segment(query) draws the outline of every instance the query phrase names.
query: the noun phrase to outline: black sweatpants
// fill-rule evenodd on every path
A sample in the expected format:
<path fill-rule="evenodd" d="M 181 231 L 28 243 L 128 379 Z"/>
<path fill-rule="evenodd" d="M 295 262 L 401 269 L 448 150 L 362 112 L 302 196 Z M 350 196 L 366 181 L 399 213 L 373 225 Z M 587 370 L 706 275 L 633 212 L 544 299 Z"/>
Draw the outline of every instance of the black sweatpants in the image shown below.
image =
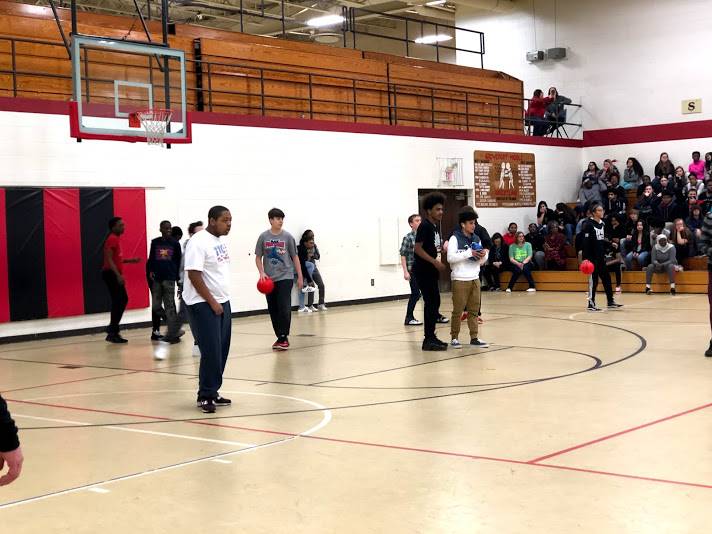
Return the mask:
<path fill-rule="evenodd" d="M 109 291 L 111 299 L 111 312 L 110 323 L 106 330 L 108 334 L 115 335 L 119 333 L 120 329 L 120 322 L 124 312 L 128 303 L 128 295 L 126 289 L 125 284 L 120 284 L 113 270 L 102 270 L 102 277 Z"/>
<path fill-rule="evenodd" d="M 200 349 L 201 355 L 199 373 L 199 383 L 198 398 L 213 399 L 217 398 L 219 390 L 222 384 L 224 370 L 229 352 L 231 340 L 231 310 L 230 301 L 223 303 L 223 314 L 217 316 L 208 303 L 204 302 L 188 306 L 191 326 Z"/>
<path fill-rule="evenodd" d="M 436 338 L 435 331 L 437 320 L 439 316 L 440 296 L 438 281 L 439 277 L 436 271 L 436 274 L 422 273 L 416 273 L 416 280 L 419 288 L 422 294 L 424 305 L 424 336 L 425 340 L 431 340 Z"/>
<path fill-rule="evenodd" d="M 608 304 L 614 301 L 609 271 L 604 261 L 594 263 L 594 271 L 589 278 L 589 302 L 595 304 L 596 290 L 597 290 L 598 280 L 600 277 L 607 299 Z"/>
<path fill-rule="evenodd" d="M 287 279 L 275 282 L 273 291 L 266 296 L 268 308 L 274 332 L 278 338 L 283 338 L 288 336 L 290 332 L 291 320 L 291 295 L 293 284 L 293 279 Z"/>

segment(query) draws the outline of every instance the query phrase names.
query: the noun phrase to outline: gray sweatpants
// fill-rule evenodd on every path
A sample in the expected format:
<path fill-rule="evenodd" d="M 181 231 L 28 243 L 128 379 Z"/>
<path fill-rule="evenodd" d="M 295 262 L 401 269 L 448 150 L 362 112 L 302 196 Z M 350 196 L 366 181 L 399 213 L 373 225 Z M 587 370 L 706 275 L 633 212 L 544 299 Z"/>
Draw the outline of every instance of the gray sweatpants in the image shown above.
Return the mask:
<path fill-rule="evenodd" d="M 660 264 L 651 264 L 646 267 L 646 286 L 650 286 L 652 279 L 653 273 L 657 272 L 660 273 L 667 271 L 670 283 L 674 283 L 675 265 L 671 262 L 667 262 Z"/>

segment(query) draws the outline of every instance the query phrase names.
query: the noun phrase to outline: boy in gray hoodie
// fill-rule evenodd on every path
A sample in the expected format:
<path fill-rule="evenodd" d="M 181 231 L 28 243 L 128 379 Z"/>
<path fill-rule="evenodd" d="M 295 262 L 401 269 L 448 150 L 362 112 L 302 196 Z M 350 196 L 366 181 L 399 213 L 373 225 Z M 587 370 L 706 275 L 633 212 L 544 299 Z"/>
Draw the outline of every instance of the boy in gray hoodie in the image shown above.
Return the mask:
<path fill-rule="evenodd" d="M 657 242 L 652 249 L 652 260 L 650 265 L 646 269 L 646 283 L 645 294 L 651 294 L 651 281 L 654 272 L 667 272 L 670 283 L 670 291 L 672 295 L 676 295 L 675 282 L 675 267 L 677 263 L 676 258 L 676 251 L 674 246 L 669 243 L 665 234 L 661 234 L 657 236 Z"/>

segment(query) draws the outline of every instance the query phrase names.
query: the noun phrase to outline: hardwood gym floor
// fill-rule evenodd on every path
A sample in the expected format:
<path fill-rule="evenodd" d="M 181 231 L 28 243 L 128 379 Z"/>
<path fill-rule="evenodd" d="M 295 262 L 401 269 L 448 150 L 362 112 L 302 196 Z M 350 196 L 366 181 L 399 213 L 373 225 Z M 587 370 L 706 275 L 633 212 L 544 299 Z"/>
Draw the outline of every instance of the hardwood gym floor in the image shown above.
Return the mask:
<path fill-rule="evenodd" d="M 292 351 L 271 353 L 272 332 L 266 316 L 235 320 L 232 350 L 222 391 L 235 404 L 209 417 L 195 409 L 197 359 L 191 358 L 190 334 L 180 346 L 161 346 L 148 341 L 148 330 L 127 331 L 128 346 L 107 345 L 99 335 L 0 346 L 0 387 L 20 427 L 26 462 L 22 478 L 0 491 L 0 533 L 220 532 L 225 533 L 701 533 L 709 530 L 712 489 L 712 358 L 703 357 L 710 336 L 706 295 L 623 295 L 624 310 L 587 315 L 583 293 L 484 294 L 484 319 L 480 334 L 492 347 L 433 353 L 420 352 L 421 329 L 402 327 L 405 302 L 345 307 L 293 318 Z M 449 339 L 449 325 L 442 325 L 441 339 Z M 449 295 L 443 295 L 443 312 L 450 307 Z M 461 342 L 469 339 L 464 325 Z"/>

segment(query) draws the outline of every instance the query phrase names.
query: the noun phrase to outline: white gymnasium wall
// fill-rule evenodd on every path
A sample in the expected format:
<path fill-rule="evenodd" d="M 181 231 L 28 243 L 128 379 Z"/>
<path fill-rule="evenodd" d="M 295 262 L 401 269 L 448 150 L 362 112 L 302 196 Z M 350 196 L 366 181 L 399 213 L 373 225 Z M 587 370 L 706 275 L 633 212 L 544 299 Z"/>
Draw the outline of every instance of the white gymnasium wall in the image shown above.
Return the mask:
<path fill-rule="evenodd" d="M 456 26 L 484 31 L 486 42 L 485 68 L 500 70 L 523 80 L 527 98 L 537 87 L 545 91 L 552 85 L 585 108 L 581 115 L 586 130 L 708 119 L 712 118 L 712 77 L 708 71 L 712 60 L 712 47 L 708 46 L 712 24 L 712 11 L 709 0 L 567 0 L 517 0 L 515 9 L 507 14 L 457 6 Z M 525 59 L 526 51 L 543 50 L 554 46 L 567 47 L 567 59 L 530 64 Z M 681 115 L 681 99 L 703 98 L 703 114 Z M 459 32 L 458 45 L 467 47 L 467 32 Z M 460 64 L 476 66 L 464 56 L 457 59 Z"/>
<path fill-rule="evenodd" d="M 232 261 L 232 299 L 234 311 L 265 309 L 264 298 L 255 289 L 254 247 L 258 234 L 268 227 L 266 212 L 275 205 L 286 212 L 285 228 L 298 238 L 307 227 L 313 229 L 322 255 L 321 267 L 327 288 L 327 302 L 405 294 L 408 290 L 397 265 L 381 265 L 382 249 L 379 221 L 399 221 L 399 236 L 407 232 L 407 216 L 417 210 L 417 189 L 437 187 L 436 157 L 463 158 L 466 189 L 473 187 L 473 150 L 480 149 L 536 153 L 538 197 L 552 202 L 572 200 L 576 195 L 575 179 L 580 172 L 580 149 L 393 136 L 204 125 L 193 125 L 193 145 L 175 145 L 171 150 L 116 142 L 88 141 L 77 143 L 68 137 L 68 119 L 64 116 L 0 112 L 0 170 L 0 186 L 24 185 L 45 186 L 146 186 L 148 237 L 156 236 L 160 220 L 167 219 L 184 228 L 193 220 L 206 218 L 207 210 L 214 204 L 224 204 L 232 210 L 233 224 L 228 240 Z M 0 324 L 0 337 L 104 325 L 107 321 L 106 315 L 89 315 L 81 317 Z M 482 223 L 492 232 L 502 230 L 510 220 L 530 222 L 536 209 L 480 209 Z M 150 320 L 148 310 L 127 312 L 125 322 Z M 393 248 L 401 244 L 396 236 Z"/>

